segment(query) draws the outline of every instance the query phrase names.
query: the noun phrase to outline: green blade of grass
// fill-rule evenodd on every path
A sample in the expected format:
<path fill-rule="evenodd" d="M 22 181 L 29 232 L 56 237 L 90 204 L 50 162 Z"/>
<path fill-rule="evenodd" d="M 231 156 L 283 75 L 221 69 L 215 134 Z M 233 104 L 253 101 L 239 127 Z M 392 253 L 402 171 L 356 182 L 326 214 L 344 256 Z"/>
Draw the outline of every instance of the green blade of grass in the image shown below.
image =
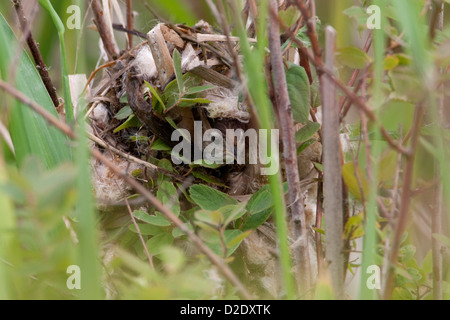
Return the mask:
<path fill-rule="evenodd" d="M 15 103 L 14 107 L 11 111 L 11 115 L 9 127 L 15 150 L 17 163 L 20 165 L 27 156 L 31 155 L 35 155 L 39 157 L 47 168 L 51 168 L 62 162 L 70 160 L 71 154 L 67 138 L 56 129 L 48 126 L 44 119 L 37 117 L 35 113 L 28 108 L 24 107 L 19 103 Z M 16 78 L 17 88 L 26 95 L 42 106 L 56 117 L 58 116 L 51 100 L 34 65 L 26 54 L 22 52 L 22 55 L 17 66 Z M 8 73 L 10 68 L 10 63 L 17 50 L 18 43 L 10 27 L 2 15 L 0 13 L 0 72 L 4 80 L 7 80 Z"/>
<path fill-rule="evenodd" d="M 12 299 L 13 287 L 11 282 L 10 269 L 4 262 L 7 261 L 11 263 L 14 256 L 17 257 L 17 253 L 13 252 L 13 246 L 15 239 L 13 232 L 16 228 L 16 221 L 12 203 L 7 195 L 0 191 L 0 244 L 0 257 L 3 261 L 0 261 L 0 300 Z M 5 184 L 8 180 L 5 165 L 2 153 L 0 149 L 0 184 Z"/>
<path fill-rule="evenodd" d="M 78 167 L 77 192 L 78 196 L 77 201 L 77 216 L 79 224 L 78 227 L 79 247 L 78 256 L 80 269 L 82 274 L 81 281 L 81 293 L 80 298 L 83 299 L 97 300 L 102 298 L 101 281 L 100 276 L 99 241 L 94 199 L 92 189 L 90 173 L 89 151 L 84 122 L 80 121 L 78 148 L 77 152 L 76 163 Z"/>
<path fill-rule="evenodd" d="M 360 299 L 365 300 L 371 300 L 376 298 L 376 291 L 368 288 L 367 283 L 368 274 L 366 272 L 371 265 L 375 265 L 376 252 L 375 249 L 377 247 L 376 238 L 376 224 L 378 207 L 377 202 L 378 179 L 373 179 L 367 201 L 367 206 L 365 233 L 363 243 L 362 263 L 361 267 L 363 276 L 361 277 L 360 290 Z M 372 90 L 374 98 L 374 108 L 376 113 L 376 117 L 379 118 L 379 113 L 384 102 L 382 99 L 383 95 L 382 92 L 384 67 L 385 37 L 383 29 L 374 31 L 374 77 Z M 371 149 L 372 169 L 374 178 L 378 176 L 378 160 L 383 152 L 379 143 L 373 145 Z M 374 3 L 382 8 L 386 4 L 383 0 L 379 0 Z M 375 130 L 375 138 L 380 139 L 381 135 L 380 130 Z M 382 25 L 386 21 L 382 19 Z"/>

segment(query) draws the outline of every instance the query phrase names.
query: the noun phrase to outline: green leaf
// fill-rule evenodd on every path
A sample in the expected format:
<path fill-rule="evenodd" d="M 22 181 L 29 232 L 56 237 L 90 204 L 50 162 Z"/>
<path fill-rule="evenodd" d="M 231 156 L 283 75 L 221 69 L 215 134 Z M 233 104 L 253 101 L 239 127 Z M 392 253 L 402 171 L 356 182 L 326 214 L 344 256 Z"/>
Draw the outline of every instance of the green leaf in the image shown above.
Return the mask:
<path fill-rule="evenodd" d="M 16 107 L 12 107 L 9 125 L 10 134 L 15 148 L 16 160 L 20 166 L 29 155 L 37 155 L 46 168 L 53 168 L 62 163 L 71 159 L 71 154 L 70 145 L 67 137 L 54 127 L 48 125 L 46 121 L 40 116 L 36 115 L 31 109 L 17 102 Z M 26 53 L 22 52 L 17 66 L 16 75 L 16 88 L 37 103 L 49 112 L 56 118 L 58 117 L 56 110 L 40 77 L 34 65 Z M 2 15 L 0 13 L 0 73 L 5 81 L 9 73 L 12 60 L 15 54 L 18 43 L 10 27 Z"/>
<path fill-rule="evenodd" d="M 152 97 L 156 98 L 162 106 L 163 110 L 166 110 L 166 106 L 163 101 L 161 97 L 155 88 L 146 81 L 145 82 L 146 86 L 148 87 L 152 94 Z"/>
<path fill-rule="evenodd" d="M 302 143 L 297 150 L 297 154 L 299 154 L 312 145 L 318 140 L 314 138 L 313 138 L 311 139 L 310 139 Z"/>
<path fill-rule="evenodd" d="M 211 85 L 207 85 L 209 86 L 198 86 L 189 88 L 186 92 L 186 95 L 190 95 L 197 94 L 202 92 L 207 91 L 216 87 L 217 86 Z"/>
<path fill-rule="evenodd" d="M 180 228 L 176 227 L 172 229 L 172 236 L 175 238 L 177 238 L 185 236 L 185 234 Z M 191 224 L 186 224 L 186 225 L 189 230 L 193 232 L 194 230 Z"/>
<path fill-rule="evenodd" d="M 230 249 L 237 248 L 243 240 L 249 236 L 253 231 L 254 230 L 249 230 L 239 234 L 234 238 L 228 242 L 227 243 L 227 248 Z M 236 249 L 232 250 L 234 251 Z"/>
<path fill-rule="evenodd" d="M 443 244 L 449 248 L 450 248 L 450 238 L 447 237 L 441 234 L 436 234 L 436 233 L 432 235 L 435 239 L 439 241 Z"/>
<path fill-rule="evenodd" d="M 303 67 L 292 65 L 289 69 L 286 74 L 288 89 L 294 120 L 301 123 L 306 124 L 308 120 L 309 116 L 310 106 L 310 86 L 309 79 L 306 72 Z"/>
<path fill-rule="evenodd" d="M 246 208 L 247 203 L 246 202 L 242 202 L 237 205 L 226 206 L 221 208 L 224 218 L 224 228 L 225 228 L 233 221 L 238 219 L 243 216 L 246 212 L 245 208 Z"/>
<path fill-rule="evenodd" d="M 137 117 L 133 114 L 121 125 L 114 130 L 114 133 L 116 133 L 131 127 L 140 127 L 142 124 Z"/>
<path fill-rule="evenodd" d="M 162 214 L 157 213 L 157 214 L 153 216 L 142 210 L 138 210 L 133 212 L 134 217 L 137 219 L 152 225 L 157 226 L 164 227 L 171 226 L 171 223 Z"/>
<path fill-rule="evenodd" d="M 173 149 L 165 143 L 165 142 L 160 139 L 156 139 L 152 145 L 151 150 L 162 151 L 169 151 Z"/>
<path fill-rule="evenodd" d="M 210 183 L 223 187 L 228 188 L 227 186 L 215 178 L 201 172 L 195 172 L 195 171 L 191 173 L 194 177 L 202 180 L 206 182 Z"/>
<path fill-rule="evenodd" d="M 364 193 L 367 196 L 369 193 L 369 183 L 360 167 L 356 170 L 355 169 L 354 164 L 351 162 L 343 165 L 342 169 L 342 173 L 344 181 L 349 190 L 349 192 L 359 200 L 362 201 L 362 196 L 358 181 L 359 180 Z M 355 171 L 358 173 L 358 179 L 355 174 Z"/>
<path fill-rule="evenodd" d="M 203 209 L 208 210 L 217 210 L 226 205 L 233 204 L 237 204 L 237 201 L 228 195 L 219 191 L 204 185 L 195 185 L 190 188 L 190 195 L 193 201 L 197 204 Z"/>
<path fill-rule="evenodd" d="M 128 106 L 127 106 L 123 108 L 115 115 L 115 118 L 119 120 L 123 120 L 129 118 L 133 113 L 132 109 Z"/>
<path fill-rule="evenodd" d="M 191 168 L 200 167 L 198 166 L 211 169 L 216 169 L 222 166 L 221 164 L 214 163 L 210 164 L 206 163 L 204 159 L 201 159 L 193 161 L 190 165 Z"/>
<path fill-rule="evenodd" d="M 270 217 L 273 211 L 272 207 L 267 209 L 259 212 L 255 214 L 251 215 L 245 219 L 243 224 L 241 227 L 241 231 L 253 230 L 257 229 L 260 226 Z"/>
<path fill-rule="evenodd" d="M 343 65 L 347 66 L 354 69 L 361 69 L 365 67 L 367 63 L 371 63 L 371 58 L 362 50 L 355 47 L 352 46 L 348 47 L 342 48 L 337 51 L 337 55 L 336 57 L 339 62 Z"/>
<path fill-rule="evenodd" d="M 164 270 L 170 274 L 172 274 L 181 271 L 181 270 L 185 264 L 185 256 L 184 252 L 180 249 L 175 247 L 168 247 L 166 246 L 161 250 L 158 258 L 162 261 L 164 266 Z"/>
<path fill-rule="evenodd" d="M 152 238 L 147 241 L 146 245 L 150 255 L 156 255 L 160 254 L 165 247 L 170 246 L 172 245 L 174 240 L 173 236 L 169 233 L 162 233 L 152 237 Z"/>
<path fill-rule="evenodd" d="M 203 233 L 203 235 L 208 235 L 208 237 L 211 237 L 213 235 L 219 235 L 219 231 L 217 227 L 218 226 L 214 226 L 209 223 L 201 221 L 194 221 L 195 225 L 196 225 L 202 229 Z"/>
<path fill-rule="evenodd" d="M 400 61 L 400 59 L 395 55 L 387 55 L 384 60 L 384 70 L 388 71 L 393 69 L 399 65 Z"/>
<path fill-rule="evenodd" d="M 157 235 L 161 233 L 167 232 L 167 227 L 162 227 L 154 225 L 148 224 L 138 224 L 139 230 L 142 235 L 150 235 L 152 236 Z M 129 226 L 129 230 L 134 233 L 138 233 L 138 232 L 134 224 L 133 224 Z"/>
<path fill-rule="evenodd" d="M 173 213 L 177 216 L 179 216 L 180 212 L 180 206 L 177 191 L 173 183 L 167 182 L 169 181 L 164 181 L 159 187 L 157 193 L 157 197 L 164 205 L 168 206 Z"/>
<path fill-rule="evenodd" d="M 235 251 L 238 247 L 240 243 L 243 239 L 240 239 L 240 241 L 232 241 L 241 235 L 243 231 L 237 230 L 224 230 L 224 241 L 227 246 L 227 257 L 231 256 Z M 209 233 L 207 238 L 204 239 L 209 248 L 215 253 L 220 256 L 224 255 L 221 239 L 219 235 L 214 233 Z M 233 244 L 228 247 L 228 246 L 229 243 Z"/>
<path fill-rule="evenodd" d="M 316 162 L 313 163 L 317 170 L 321 171 L 319 172 L 324 172 L 324 169 L 323 164 Z"/>
<path fill-rule="evenodd" d="M 304 142 L 310 138 L 316 133 L 320 130 L 320 124 L 315 122 L 308 121 L 305 126 L 302 127 L 296 134 L 296 143 L 300 143 Z"/>
<path fill-rule="evenodd" d="M 352 240 L 362 237 L 364 234 L 364 228 L 363 224 L 364 220 L 364 216 L 362 212 L 360 214 L 350 217 L 346 223 L 344 230 L 344 233 L 347 239 Z"/>
<path fill-rule="evenodd" d="M 260 212 L 268 209 L 272 207 L 273 205 L 273 200 L 269 185 L 265 185 L 250 198 L 246 207 L 250 215 L 256 214 Z"/>
<path fill-rule="evenodd" d="M 201 98 L 182 98 L 181 100 L 180 98 L 180 103 L 177 105 L 180 107 L 190 107 L 194 106 L 198 104 L 208 104 L 212 103 L 212 101 L 207 99 Z"/>
<path fill-rule="evenodd" d="M 182 69 L 181 59 L 180 54 L 176 48 L 173 53 L 173 61 L 175 72 L 176 77 L 177 81 L 178 89 L 180 93 L 184 92 L 184 83 Z"/>
<path fill-rule="evenodd" d="M 399 262 L 405 263 L 406 262 L 407 262 L 413 258 L 416 252 L 416 247 L 413 245 L 409 244 L 402 246 L 399 250 L 398 256 Z"/>
<path fill-rule="evenodd" d="M 364 26 L 365 28 L 367 24 L 368 15 L 366 11 L 363 7 L 359 6 L 352 6 L 343 11 L 344 14 L 351 18 L 354 18 L 357 22 L 360 27 Z"/>

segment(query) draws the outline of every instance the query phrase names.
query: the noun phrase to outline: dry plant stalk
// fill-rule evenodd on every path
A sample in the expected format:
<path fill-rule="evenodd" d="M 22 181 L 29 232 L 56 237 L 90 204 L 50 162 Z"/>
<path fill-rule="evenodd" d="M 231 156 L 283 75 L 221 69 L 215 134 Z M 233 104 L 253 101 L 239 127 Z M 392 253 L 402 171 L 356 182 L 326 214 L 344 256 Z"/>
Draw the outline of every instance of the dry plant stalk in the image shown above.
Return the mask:
<path fill-rule="evenodd" d="M 324 76 L 321 89 L 322 93 L 323 121 L 322 128 L 324 179 L 324 191 L 325 206 L 324 210 L 326 239 L 326 259 L 329 264 L 330 276 L 334 290 L 335 298 L 342 299 L 343 295 L 344 274 L 343 243 L 342 237 L 344 228 L 343 223 L 344 219 L 343 214 L 343 188 L 341 164 L 340 139 L 340 121 L 336 98 L 336 88 L 332 81 Z M 331 71 L 334 67 L 334 59 L 336 40 L 336 31 L 330 26 L 325 29 L 326 39 L 326 62 L 325 67 Z"/>
<path fill-rule="evenodd" d="M 109 8 L 102 8 L 101 3 L 100 5 L 100 0 L 91 0 L 91 5 L 94 15 L 94 21 L 96 25 L 104 46 L 109 59 L 112 60 L 116 59 L 119 55 L 119 50 L 115 39 L 112 30 L 112 23 L 109 25 L 106 21 L 105 16 L 107 12 L 103 10 L 109 10 Z"/>
<path fill-rule="evenodd" d="M 21 0 L 14 0 L 13 3 L 15 9 L 19 20 L 23 35 L 26 39 L 29 48 L 34 60 L 37 65 L 36 69 L 37 69 L 44 84 L 56 109 L 59 105 L 59 101 L 56 89 L 49 75 L 48 70 L 39 49 L 38 45 L 35 40 L 32 34 L 30 24 L 25 16 Z"/>
<path fill-rule="evenodd" d="M 289 206 L 291 209 L 291 215 L 289 221 L 299 248 L 295 253 L 298 266 L 297 274 L 300 282 L 300 289 L 303 294 L 307 292 L 311 287 L 312 278 L 309 248 L 309 235 L 307 231 L 304 207 L 304 199 L 300 185 L 300 178 L 298 169 L 297 152 L 295 137 L 294 121 L 289 96 L 284 68 L 283 59 L 281 55 L 281 43 L 279 33 L 279 21 L 271 16 L 269 32 L 269 43 L 271 55 L 271 62 L 273 77 L 273 83 L 277 105 L 275 109 L 279 123 L 284 150 L 284 155 L 287 179 L 289 187 Z M 271 0 L 270 5 L 270 10 L 276 14 L 278 11 L 278 2 L 275 0 Z"/>

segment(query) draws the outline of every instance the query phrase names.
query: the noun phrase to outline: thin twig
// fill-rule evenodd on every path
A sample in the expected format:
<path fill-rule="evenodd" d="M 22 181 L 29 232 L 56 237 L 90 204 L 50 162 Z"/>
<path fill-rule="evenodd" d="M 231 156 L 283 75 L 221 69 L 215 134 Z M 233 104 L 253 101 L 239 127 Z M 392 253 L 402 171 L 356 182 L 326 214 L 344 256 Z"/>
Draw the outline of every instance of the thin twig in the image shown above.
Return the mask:
<path fill-rule="evenodd" d="M 132 0 L 127 0 L 127 28 L 128 30 L 132 30 L 134 29 L 133 24 L 133 15 L 132 4 Z M 133 35 L 129 33 L 128 34 L 128 49 L 131 50 L 133 46 Z"/>
<path fill-rule="evenodd" d="M 130 36 L 134 35 L 141 38 L 146 40 L 147 39 L 147 35 L 146 34 L 141 32 L 134 29 L 125 28 L 123 25 L 114 23 L 116 24 L 113 24 L 113 28 L 118 31 L 126 32 Z"/>
<path fill-rule="evenodd" d="M 294 122 L 287 84 L 283 61 L 281 54 L 281 45 L 278 20 L 271 16 L 269 30 L 269 44 L 271 55 L 271 61 L 273 77 L 273 82 L 276 104 L 275 111 L 278 115 L 279 122 L 283 144 L 286 172 L 287 179 L 289 187 L 289 198 L 291 209 L 291 216 L 290 221 L 294 231 L 295 241 L 301 240 L 300 247 L 296 254 L 299 271 L 300 281 L 300 289 L 302 293 L 306 293 L 310 289 L 312 281 L 310 260 L 308 246 L 308 233 L 306 227 L 306 223 L 304 207 L 304 199 L 301 191 L 296 148 Z M 278 11 L 278 5 L 276 0 L 271 0 L 270 5 L 270 10 L 275 13 Z"/>
<path fill-rule="evenodd" d="M 401 241 L 406 225 L 412 197 L 412 192 L 411 187 L 413 183 L 414 168 L 416 156 L 415 155 L 420 135 L 420 128 L 423 121 L 423 116 L 425 112 L 425 108 L 423 104 L 421 104 L 416 107 L 412 132 L 410 149 L 411 147 L 411 153 L 407 158 L 406 166 L 403 178 L 401 201 L 398 219 L 395 231 L 388 262 L 386 268 L 388 273 L 387 282 L 385 280 L 384 299 L 390 299 L 394 288 L 394 282 L 395 272 L 393 267 L 397 262 Z"/>
<path fill-rule="evenodd" d="M 104 10 L 110 10 L 107 8 L 102 8 L 99 0 L 91 0 L 91 4 L 92 10 L 94 14 L 94 21 L 96 25 L 104 46 L 106 52 L 110 60 L 115 60 L 119 55 L 119 50 L 116 43 L 114 36 L 112 32 L 112 25 L 108 26 L 105 20 L 104 15 L 105 14 Z"/>
<path fill-rule="evenodd" d="M 133 224 L 135 227 L 143 247 L 147 257 L 151 269 L 154 270 L 155 268 L 154 269 L 153 259 L 148 250 L 145 240 L 144 240 L 138 224 L 137 223 L 132 210 L 129 203 L 127 198 L 124 198 L 125 202 L 131 219 Z"/>
<path fill-rule="evenodd" d="M 177 227 L 185 234 L 188 238 L 218 269 L 224 276 L 241 294 L 244 299 L 252 299 L 252 297 L 240 280 L 223 260 L 217 256 L 214 252 L 169 209 L 165 206 L 150 192 L 142 185 L 109 160 L 97 149 L 92 149 L 91 153 L 94 158 L 102 163 L 117 176 L 121 178 L 151 203 L 157 210 L 163 214 Z M 55 127 L 74 141 L 78 138 L 70 126 L 56 118 L 41 106 L 19 91 L 10 84 L 0 80 L 0 88 L 9 94 L 14 97 L 40 115 L 50 124 Z"/>
<path fill-rule="evenodd" d="M 56 109 L 59 105 L 59 101 L 55 86 L 53 84 L 42 56 L 40 52 L 39 47 L 34 38 L 31 32 L 31 28 L 30 24 L 25 16 L 21 1 L 19 0 L 14 0 L 13 3 L 18 16 L 22 31 L 32 55 L 34 60 L 37 65 L 37 69 L 43 82 L 45 87 L 48 92 L 53 103 Z"/>

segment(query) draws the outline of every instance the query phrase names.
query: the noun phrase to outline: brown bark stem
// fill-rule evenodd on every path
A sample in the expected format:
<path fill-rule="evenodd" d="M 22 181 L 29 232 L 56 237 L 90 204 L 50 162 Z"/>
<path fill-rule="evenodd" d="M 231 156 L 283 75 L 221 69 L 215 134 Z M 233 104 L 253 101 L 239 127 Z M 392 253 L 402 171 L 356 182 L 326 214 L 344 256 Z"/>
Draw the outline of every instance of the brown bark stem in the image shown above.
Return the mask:
<path fill-rule="evenodd" d="M 94 21 L 97 27 L 104 46 L 106 52 L 110 60 L 115 60 L 119 55 L 119 50 L 115 40 L 114 35 L 111 31 L 113 26 L 109 27 L 106 23 L 104 16 L 104 10 L 108 10 L 108 8 L 102 8 L 99 0 L 91 0 L 91 6 L 93 11 L 94 17 Z"/>
<path fill-rule="evenodd" d="M 416 107 L 413 127 L 412 130 L 411 142 L 409 156 L 407 156 L 406 168 L 403 177 L 403 183 L 399 214 L 394 235 L 387 265 L 385 267 L 387 271 L 387 278 L 384 282 L 383 299 L 390 299 L 394 288 L 394 280 L 395 274 L 394 265 L 397 263 L 401 239 L 405 230 L 412 196 L 412 191 L 411 189 L 413 181 L 415 159 L 415 155 L 420 135 L 420 129 L 425 111 L 423 103 Z"/>
<path fill-rule="evenodd" d="M 336 299 L 343 299 L 344 272 L 343 245 L 343 223 L 344 219 L 343 210 L 343 194 L 340 141 L 340 120 L 336 94 L 336 88 L 333 82 L 327 77 L 322 74 L 321 79 L 323 118 L 323 123 L 322 127 L 323 143 L 324 185 L 324 208 L 326 243 L 326 259 L 329 265 L 330 277 L 334 293 Z M 326 28 L 326 68 L 333 71 L 334 65 L 334 57 L 336 42 L 336 31 L 330 26 Z"/>
<path fill-rule="evenodd" d="M 132 0 L 127 0 L 127 29 L 130 30 L 134 30 L 133 23 L 133 19 Z M 133 47 L 133 35 L 130 33 L 128 33 L 128 48 L 130 51 Z"/>
<path fill-rule="evenodd" d="M 289 197 L 291 212 L 289 221 L 294 233 L 295 238 L 299 243 L 299 248 L 295 254 L 298 265 L 298 273 L 300 277 L 299 281 L 301 294 L 307 292 L 311 286 L 311 269 L 309 253 L 309 238 L 306 226 L 303 195 L 301 191 L 300 178 L 298 169 L 297 152 L 295 138 L 294 121 L 289 96 L 284 68 L 283 59 L 281 55 L 281 44 L 278 20 L 271 16 L 269 30 L 269 44 L 271 55 L 271 60 L 274 90 L 276 101 L 275 111 L 278 115 L 279 123 L 283 145 L 285 162 L 286 174 L 289 187 Z M 278 12 L 277 0 L 270 0 L 270 10 L 275 13 Z"/>
<path fill-rule="evenodd" d="M 46 89 L 48 92 L 53 103 L 56 109 L 59 105 L 59 101 L 56 89 L 49 75 L 48 70 L 39 49 L 39 47 L 34 38 L 31 32 L 31 27 L 26 17 L 20 0 L 14 0 L 13 3 L 15 9 L 18 17 L 22 32 L 26 40 L 31 53 L 36 64 L 36 68 L 38 71 Z"/>

